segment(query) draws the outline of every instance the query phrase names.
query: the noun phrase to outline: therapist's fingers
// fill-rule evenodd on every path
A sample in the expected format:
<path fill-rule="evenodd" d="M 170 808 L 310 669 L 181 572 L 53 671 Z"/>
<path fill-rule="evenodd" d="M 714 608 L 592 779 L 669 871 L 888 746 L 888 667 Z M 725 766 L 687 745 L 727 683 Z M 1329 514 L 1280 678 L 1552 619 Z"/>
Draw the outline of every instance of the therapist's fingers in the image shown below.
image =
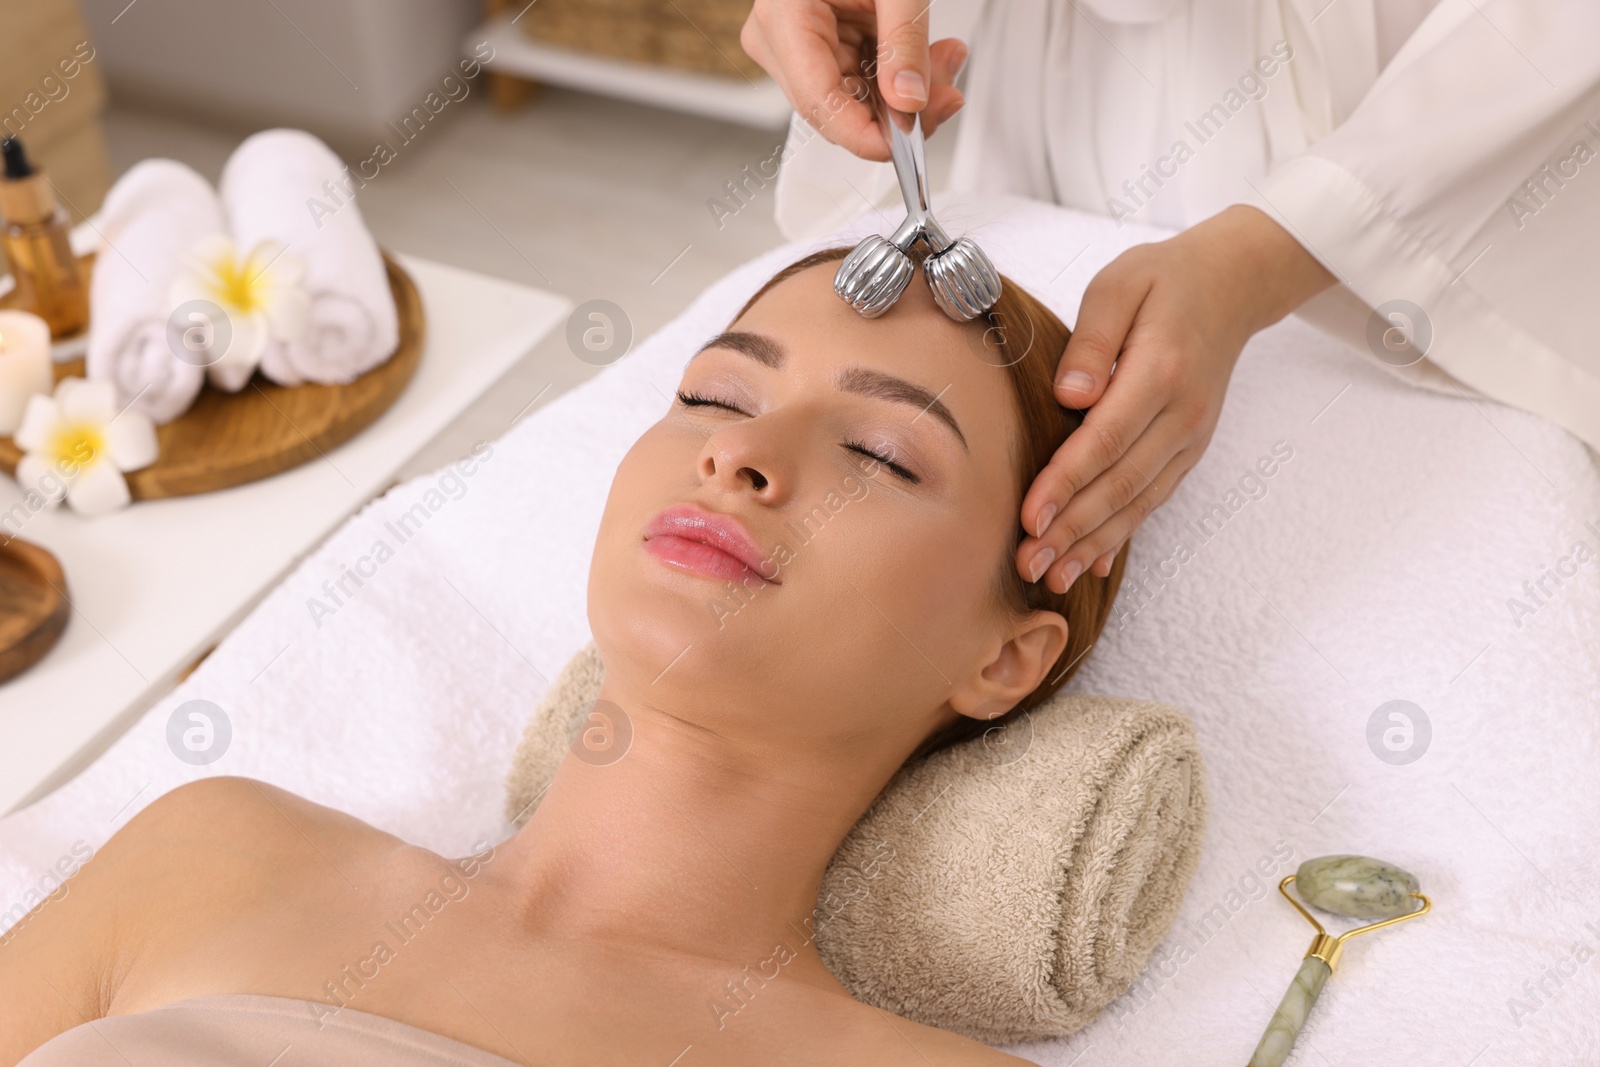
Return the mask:
<path fill-rule="evenodd" d="M 871 33 L 871 0 L 833 3 L 826 0 L 756 0 L 739 36 L 742 49 L 771 75 L 799 115 L 827 139 L 866 159 L 888 161 L 888 145 L 869 105 L 863 101 L 858 82 L 852 94 L 844 75 L 858 72 L 860 42 Z"/>
<path fill-rule="evenodd" d="M 927 77 L 926 103 L 914 109 L 922 112 L 924 134 L 930 134 L 962 108 L 964 97 L 953 84 L 967 58 L 967 45 L 954 38 L 926 44 L 926 5 L 899 13 L 900 0 L 875 7 L 874 0 L 756 0 L 741 32 L 741 47 L 770 74 L 801 117 L 828 140 L 864 158 L 880 161 L 889 159 L 886 132 L 879 127 L 858 78 L 862 41 L 880 35 L 879 25 L 909 25 L 912 44 L 906 44 L 907 29 L 894 29 L 900 41 L 880 42 L 878 71 L 892 83 L 885 98 L 900 105 L 907 102 L 893 91 L 892 82 L 910 49 L 922 57 L 919 68 Z"/>
<path fill-rule="evenodd" d="M 930 62 L 933 75 L 933 82 L 929 102 L 921 112 L 922 129 L 926 136 L 931 136 L 937 128 L 952 117 L 964 105 L 964 94 L 952 84 L 967 61 L 969 50 L 965 43 L 955 38 L 946 38 L 934 43 L 930 50 Z"/>
<path fill-rule="evenodd" d="M 1087 571 L 1106 576 L 1116 552 L 1153 511 L 1168 499 L 1199 458 L 1199 451 L 1182 450 L 1155 477 L 1145 481 L 1145 475 L 1137 476 L 1143 486 L 1129 501 L 1054 562 L 1044 576 L 1046 586 L 1057 592 L 1065 592 L 1076 577 Z"/>
<path fill-rule="evenodd" d="M 932 69 L 928 37 L 928 13 L 930 5 L 924 0 L 877 0 L 878 83 L 885 101 L 891 106 L 907 112 L 918 112 L 929 104 L 932 87 Z"/>
<path fill-rule="evenodd" d="M 1061 576 L 1063 580 L 1049 582 L 1050 587 L 1062 592 L 1076 574 L 1065 575 L 1069 565 L 1076 562 L 1076 573 L 1081 573 L 1137 526 L 1119 524 L 1116 520 L 1129 518 L 1128 509 L 1156 505 L 1165 497 L 1152 498 L 1146 491 L 1165 473 L 1168 492 L 1188 467 L 1172 470 L 1172 463 L 1194 462 L 1183 455 L 1188 437 L 1182 420 L 1160 410 L 1147 420 L 1142 410 L 1149 398 L 1138 395 L 1137 383 L 1123 383 L 1120 374 L 1109 398 L 1086 418 L 1085 425 L 1068 438 L 1093 431 L 1093 416 L 1105 409 L 1119 405 L 1127 410 L 1111 412 L 1131 428 L 1122 431 L 1133 444 L 1111 460 L 1101 474 L 1069 497 L 1040 534 L 1025 537 L 1017 551 L 1018 570 L 1026 577 L 1041 575 Z"/>
<path fill-rule="evenodd" d="M 1077 322 L 1058 366 L 1055 378 L 1055 394 L 1058 401 L 1068 408 L 1087 408 L 1098 401 L 1108 385 L 1112 369 L 1139 309 L 1151 289 L 1152 279 L 1147 272 L 1131 269 L 1130 262 L 1119 257 L 1096 275 L 1086 288 Z"/>
<path fill-rule="evenodd" d="M 964 104 L 964 94 L 952 84 L 967 60 L 969 51 L 965 43 L 955 38 L 946 38 L 934 43 L 929 50 L 929 66 L 931 73 L 931 84 L 928 102 L 920 109 L 921 125 L 924 136 L 932 136 L 938 127 L 955 115 Z M 888 130 L 882 130 L 885 146 L 888 142 Z"/>
<path fill-rule="evenodd" d="M 1140 380 L 1133 367 L 1118 375 L 1105 400 L 1087 413 L 1081 426 L 1069 435 L 1029 489 L 1029 502 L 1035 502 L 1031 539 L 1046 543 L 1061 557 L 1137 494 L 1153 473 L 1163 468 L 1180 445 L 1170 422 L 1158 432 L 1150 432 L 1167 400 Z"/>
<path fill-rule="evenodd" d="M 1092 280 L 1081 303 L 1077 327 L 1070 337 L 1061 365 L 1073 359 L 1079 367 L 1093 365 L 1096 385 L 1082 392 L 1062 388 L 1059 369 L 1055 396 L 1066 408 L 1090 409 L 1081 428 L 1070 436 L 1035 480 L 1023 500 L 1021 516 L 1024 528 L 1037 535 L 1048 526 L 1068 500 L 1124 454 L 1163 405 L 1148 389 L 1139 404 L 1137 388 L 1126 389 L 1118 405 L 1101 407 L 1112 363 L 1116 361 L 1150 286 L 1145 277 L 1116 269 L 1116 260 Z M 1119 376 L 1144 376 L 1132 367 L 1119 371 Z"/>

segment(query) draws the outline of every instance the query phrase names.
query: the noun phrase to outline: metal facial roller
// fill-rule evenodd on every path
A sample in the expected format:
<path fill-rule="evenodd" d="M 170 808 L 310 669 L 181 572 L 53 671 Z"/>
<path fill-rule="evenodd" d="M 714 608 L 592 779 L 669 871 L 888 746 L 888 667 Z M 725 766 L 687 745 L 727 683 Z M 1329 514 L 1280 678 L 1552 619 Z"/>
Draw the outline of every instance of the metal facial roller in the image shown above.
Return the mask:
<path fill-rule="evenodd" d="M 878 317 L 898 300 L 909 283 L 914 268 L 910 253 L 920 244 L 927 250 L 923 263 L 924 276 L 938 306 L 953 319 L 966 322 L 993 307 L 1001 293 L 1001 278 L 988 257 L 970 238 L 952 239 L 932 216 L 919 114 L 902 112 L 888 106 L 876 84 L 876 42 L 869 38 L 862 46 L 861 73 L 880 124 L 888 133 L 891 154 L 907 210 L 907 217 L 891 236 L 872 235 L 862 240 L 843 261 L 833 282 L 836 293 L 867 319 Z"/>
<path fill-rule="evenodd" d="M 1355 855 L 1331 855 L 1308 860 L 1278 884 L 1281 893 L 1317 931 L 1300 967 L 1249 1062 L 1251 1067 L 1282 1067 L 1324 985 L 1339 962 L 1345 940 L 1423 915 L 1431 910 L 1431 899 L 1417 891 L 1420 885 L 1414 875 L 1383 861 Z M 1345 917 L 1381 920 L 1332 936 L 1287 889 L 1294 882 L 1307 902 L 1320 910 Z"/>

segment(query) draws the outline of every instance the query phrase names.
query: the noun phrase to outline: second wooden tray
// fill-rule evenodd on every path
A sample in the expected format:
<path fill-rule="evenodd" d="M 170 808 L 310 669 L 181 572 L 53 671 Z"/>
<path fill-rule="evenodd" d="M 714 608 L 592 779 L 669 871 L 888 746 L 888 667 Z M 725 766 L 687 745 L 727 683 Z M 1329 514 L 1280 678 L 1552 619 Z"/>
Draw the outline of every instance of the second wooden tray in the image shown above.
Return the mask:
<path fill-rule="evenodd" d="M 30 667 L 45 655 L 58 641 L 68 621 L 71 609 L 66 592 L 66 580 L 58 560 L 41 546 L 15 538 L 0 543 L 0 682 L 6 681 Z"/>

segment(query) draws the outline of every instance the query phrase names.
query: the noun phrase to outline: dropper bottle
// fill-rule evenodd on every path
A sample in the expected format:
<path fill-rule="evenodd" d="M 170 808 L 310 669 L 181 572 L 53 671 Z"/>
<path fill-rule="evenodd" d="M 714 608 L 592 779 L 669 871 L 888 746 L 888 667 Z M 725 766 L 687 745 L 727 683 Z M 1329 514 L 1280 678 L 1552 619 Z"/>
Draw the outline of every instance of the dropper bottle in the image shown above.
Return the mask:
<path fill-rule="evenodd" d="M 53 340 L 83 331 L 88 322 L 87 282 L 70 245 L 70 221 L 66 212 L 56 202 L 46 175 L 32 166 L 18 138 L 8 137 L 0 145 L 5 170 L 0 185 L 0 213 L 6 225 L 0 235 L 16 286 L 15 304 L 42 317 L 49 325 Z"/>

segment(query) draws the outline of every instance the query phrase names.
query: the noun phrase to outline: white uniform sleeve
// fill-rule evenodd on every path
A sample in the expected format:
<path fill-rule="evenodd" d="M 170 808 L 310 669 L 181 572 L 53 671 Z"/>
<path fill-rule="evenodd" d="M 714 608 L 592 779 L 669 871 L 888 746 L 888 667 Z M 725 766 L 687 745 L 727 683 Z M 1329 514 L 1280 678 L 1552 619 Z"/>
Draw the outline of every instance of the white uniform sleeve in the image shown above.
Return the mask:
<path fill-rule="evenodd" d="M 1600 298 L 1600 26 L 1600 5 L 1590 0 L 1441 0 L 1342 125 L 1268 174 L 1248 201 L 1278 219 L 1374 313 L 1365 345 L 1379 361 L 1407 377 L 1423 376 L 1429 363 L 1492 398 L 1542 414 L 1600 450 Z M 1403 343 L 1408 335 L 1427 360 L 1407 368 Z"/>

